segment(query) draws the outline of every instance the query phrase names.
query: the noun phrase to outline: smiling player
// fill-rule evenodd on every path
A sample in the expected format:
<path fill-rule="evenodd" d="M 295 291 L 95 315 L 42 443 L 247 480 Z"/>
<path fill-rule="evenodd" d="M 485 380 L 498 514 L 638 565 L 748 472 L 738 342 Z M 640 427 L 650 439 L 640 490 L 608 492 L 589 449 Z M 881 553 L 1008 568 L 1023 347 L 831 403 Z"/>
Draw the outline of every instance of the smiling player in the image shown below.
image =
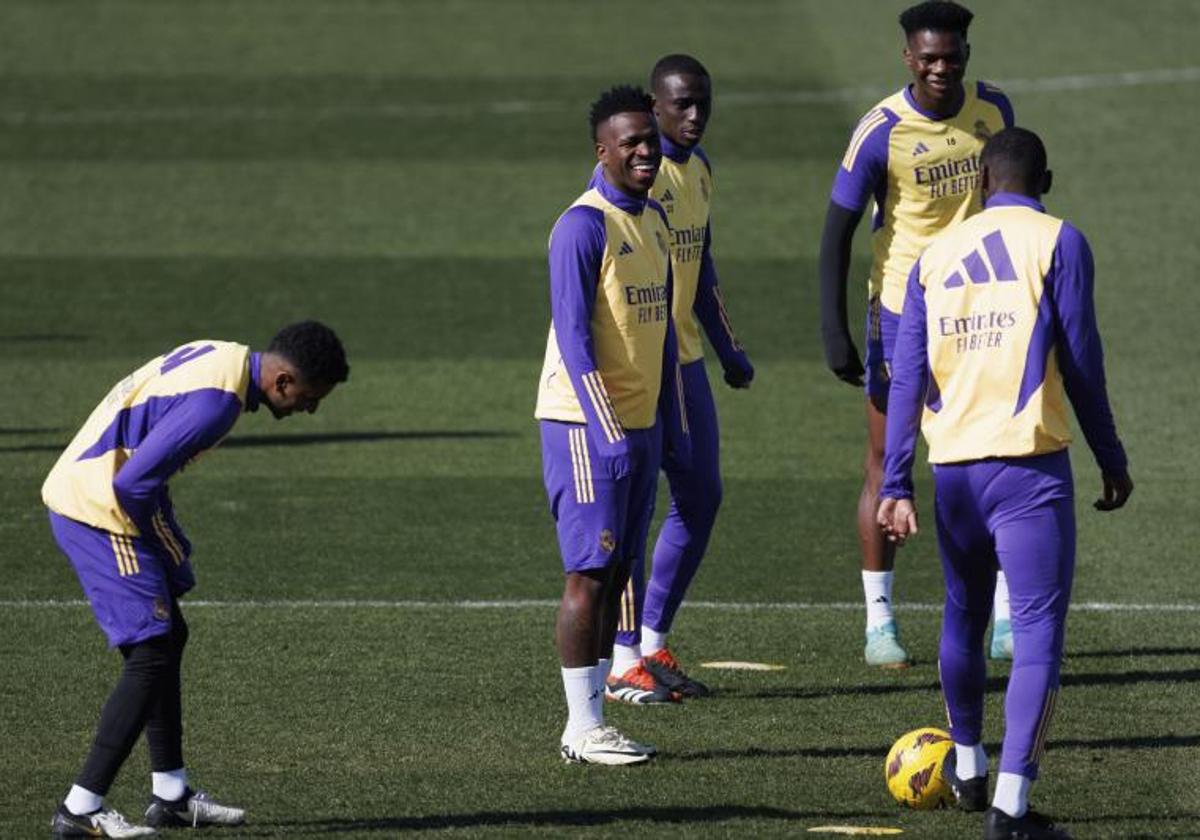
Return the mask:
<path fill-rule="evenodd" d="M 662 157 L 650 97 L 638 88 L 623 86 L 606 91 L 591 107 L 590 122 L 598 166 L 587 191 L 556 221 L 549 242 L 551 323 L 535 412 L 541 431 L 544 482 L 555 522 L 565 574 L 564 591 L 557 620 L 556 638 L 569 717 L 561 737 L 561 755 L 569 762 L 615 765 L 641 763 L 655 756 L 655 747 L 633 741 L 603 722 L 604 689 L 616 631 L 618 605 L 632 566 L 644 553 L 663 447 L 685 465 L 690 455 L 682 414 L 676 338 L 671 315 L 672 287 L 668 225 L 661 207 L 649 197 Z"/>
<path fill-rule="evenodd" d="M 317 322 L 304 322 L 281 329 L 263 354 L 236 343 L 204 340 L 192 342 L 151 361 L 117 383 L 91 415 L 54 466 L 41 489 L 54 537 L 74 568 L 102 631 L 124 658 L 123 672 L 102 710 L 94 741 L 73 787 L 52 818 L 51 831 L 60 837 L 139 837 L 156 833 L 152 827 L 131 825 L 115 810 L 103 808 L 103 799 L 144 728 L 152 771 L 152 800 L 145 817 L 150 826 L 238 825 L 245 814 L 189 787 L 182 752 L 181 661 L 189 633 L 178 601 L 195 583 L 190 560 L 191 544 L 177 522 L 166 482 L 199 455 L 218 445 L 241 415 L 265 405 L 277 419 L 299 412 L 311 413 L 348 374 L 343 348 L 333 331 Z"/>
<path fill-rule="evenodd" d="M 867 112 L 852 135 L 834 183 L 820 249 L 822 333 L 827 364 L 838 378 L 862 388 L 864 368 L 848 328 L 846 293 L 852 237 L 869 200 L 874 199 L 867 335 L 866 388 L 867 443 L 863 484 L 857 511 L 863 585 L 867 610 L 865 658 L 869 665 L 904 668 L 910 659 L 901 645 L 892 605 L 894 549 L 881 535 L 874 522 L 882 471 L 890 370 L 896 329 L 904 299 L 904 282 L 917 256 L 936 233 L 980 210 L 978 156 L 987 137 L 1014 123 L 1011 105 L 1001 92 L 987 83 L 963 81 L 971 50 L 966 37 L 973 13 L 953 2 L 932 0 L 907 9 L 899 18 L 907 40 L 902 56 L 914 80 Z M 1010 640 L 1006 648 L 1007 601 L 1002 577 L 997 583 L 995 654 L 1010 656 Z"/>

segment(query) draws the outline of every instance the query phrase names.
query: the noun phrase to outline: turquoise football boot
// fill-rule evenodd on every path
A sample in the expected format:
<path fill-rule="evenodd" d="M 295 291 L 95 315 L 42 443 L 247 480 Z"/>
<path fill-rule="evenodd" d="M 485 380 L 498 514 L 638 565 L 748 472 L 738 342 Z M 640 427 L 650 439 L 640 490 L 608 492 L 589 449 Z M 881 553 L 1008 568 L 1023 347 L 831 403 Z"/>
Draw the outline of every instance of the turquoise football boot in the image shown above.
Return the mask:
<path fill-rule="evenodd" d="M 868 665 L 892 669 L 907 668 L 910 664 L 908 654 L 900 644 L 898 638 L 898 630 L 894 621 L 872 629 L 868 627 L 864 652 L 865 661 Z"/>
<path fill-rule="evenodd" d="M 1013 638 L 1010 620 L 996 620 L 993 627 L 989 655 L 992 660 L 1013 660 Z"/>

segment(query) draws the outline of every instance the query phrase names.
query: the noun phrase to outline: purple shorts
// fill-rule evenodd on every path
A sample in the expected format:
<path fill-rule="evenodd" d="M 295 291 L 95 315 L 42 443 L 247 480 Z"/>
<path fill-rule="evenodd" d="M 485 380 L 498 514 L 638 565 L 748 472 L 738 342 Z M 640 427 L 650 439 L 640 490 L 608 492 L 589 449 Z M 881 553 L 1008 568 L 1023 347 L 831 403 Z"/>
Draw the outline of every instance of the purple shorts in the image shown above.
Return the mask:
<path fill-rule="evenodd" d="M 877 296 L 870 299 L 867 311 L 866 370 L 866 392 L 869 399 L 882 413 L 886 413 L 890 386 L 890 371 L 898 330 L 900 315 L 884 307 Z"/>
<path fill-rule="evenodd" d="M 584 424 L 544 420 L 540 424 L 541 431 L 544 481 L 557 532 L 564 570 L 569 573 L 605 568 L 614 563 L 643 558 L 654 506 L 658 472 L 661 464 L 661 428 L 625 430 L 630 449 L 630 472 L 619 478 L 612 478 L 597 455 Z"/>
<path fill-rule="evenodd" d="M 169 632 L 171 625 L 170 598 L 179 596 L 191 589 L 195 583 L 191 564 L 185 556 L 179 563 L 158 542 L 116 534 L 81 523 L 50 511 L 50 524 L 56 542 L 72 564 L 97 621 L 112 647 L 140 642 Z"/>

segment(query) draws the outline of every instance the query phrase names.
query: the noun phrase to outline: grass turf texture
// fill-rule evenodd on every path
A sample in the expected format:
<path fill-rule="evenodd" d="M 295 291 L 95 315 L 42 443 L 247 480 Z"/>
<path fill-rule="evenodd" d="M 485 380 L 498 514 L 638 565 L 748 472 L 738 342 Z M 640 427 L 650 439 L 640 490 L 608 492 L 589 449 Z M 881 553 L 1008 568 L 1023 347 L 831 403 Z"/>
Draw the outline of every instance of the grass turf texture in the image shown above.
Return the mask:
<path fill-rule="evenodd" d="M 0 432 L 0 598 L 78 599 L 78 587 L 50 537 L 36 491 L 61 447 L 113 380 L 182 340 L 206 335 L 263 344 L 282 322 L 316 315 L 340 329 L 350 350 L 354 378 L 313 418 L 245 417 L 229 442 L 174 482 L 180 516 L 197 546 L 198 599 L 554 599 L 560 588 L 559 562 L 542 492 L 532 404 L 548 320 L 543 249 L 551 222 L 581 189 L 590 167 L 585 106 L 603 86 L 642 78 L 663 51 L 693 50 L 714 72 L 717 108 L 705 145 L 716 166 L 715 250 L 732 316 L 760 371 L 753 390 L 737 395 L 718 385 L 727 502 L 692 597 L 709 601 L 856 602 L 860 597 L 851 513 L 860 480 L 862 399 L 823 371 L 817 334 L 815 254 L 832 174 L 857 116 L 904 79 L 895 14 L 904 4 L 720 3 L 584 6 L 519 0 L 500 3 L 8 3 L 0 9 L 0 386 L 7 397 Z M 195 607 L 185 672 L 186 750 L 199 782 L 252 807 L 251 836 L 379 836 L 407 829 L 486 833 L 659 830 L 788 835 L 820 824 L 897 825 L 916 837 L 959 837 L 977 832 L 977 817 L 903 812 L 886 796 L 881 761 L 896 735 L 942 718 L 936 687 L 936 612 L 902 612 L 902 629 L 919 665 L 897 676 L 860 667 L 861 613 L 684 609 L 674 634 L 684 663 L 741 657 L 788 664 L 786 672 L 705 674 L 722 695 L 678 709 L 612 709 L 617 724 L 664 749 L 658 765 L 631 771 L 560 767 L 555 752 L 563 714 L 549 607 L 502 610 Z M 1198 456 L 1191 432 L 1194 372 L 1186 353 L 1200 299 L 1192 278 L 1200 253 L 1191 216 L 1199 179 L 1189 150 L 1200 115 L 1195 83 L 1012 92 L 1019 120 L 1045 136 L 1057 182 L 1048 206 L 1081 226 L 1094 246 L 1111 392 L 1139 486 L 1128 511 L 1104 518 L 1087 507 L 1099 483 L 1085 446 L 1075 446 L 1081 528 L 1076 600 L 1160 604 L 1195 600 L 1200 527 L 1187 511 Z M 1062 695 L 1034 802 L 1086 836 L 1198 836 L 1200 631 L 1191 613 L 1074 613 Z M 0 837 L 37 835 L 74 774 L 117 668 L 83 607 L 0 607 Z M 974 3 L 972 76 L 1001 81 L 1188 67 L 1200 19 L 1191 3 Z M 940 599 L 927 480 L 918 485 L 930 531 L 903 553 L 896 590 L 900 603 Z M 144 805 L 146 758 L 139 746 L 110 800 L 133 815 Z M 862 89 L 863 93 L 764 105 L 763 95 Z M 988 741 L 998 739 L 1001 667 L 989 695 Z M 866 233 L 860 230 L 854 276 L 865 275 Z"/>

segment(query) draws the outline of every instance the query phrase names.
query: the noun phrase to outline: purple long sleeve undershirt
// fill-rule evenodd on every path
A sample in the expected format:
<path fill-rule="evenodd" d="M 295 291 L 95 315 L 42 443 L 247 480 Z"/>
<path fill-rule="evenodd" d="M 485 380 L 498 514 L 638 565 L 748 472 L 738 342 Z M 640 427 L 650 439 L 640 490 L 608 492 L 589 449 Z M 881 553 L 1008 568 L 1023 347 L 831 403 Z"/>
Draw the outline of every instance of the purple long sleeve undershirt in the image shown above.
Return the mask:
<path fill-rule="evenodd" d="M 134 454 L 120 467 L 113 480 L 113 491 L 119 504 L 145 539 L 157 539 L 152 517 L 161 510 L 168 524 L 182 537 L 168 493 L 168 481 L 198 454 L 217 445 L 230 430 L 242 412 L 244 407 L 237 394 L 218 388 L 202 388 L 167 398 L 153 398 L 144 408 L 138 422 L 144 432 L 136 442 Z M 257 383 L 261 354 L 253 353 L 250 360 L 250 382 L 247 393 L 245 411 L 256 410 L 261 399 Z M 140 430 L 126 428 L 123 434 L 129 438 L 125 443 L 132 443 Z M 125 421 L 127 425 L 132 421 L 132 411 Z"/>
<path fill-rule="evenodd" d="M 1116 476 L 1127 471 L 1127 457 L 1117 434 L 1107 393 L 1101 340 L 1094 308 L 1094 262 L 1087 240 L 1075 227 L 1064 221 L 1054 250 L 1051 270 L 1045 279 L 1044 292 L 1050 302 L 1054 345 L 1065 389 L 1085 438 L 1102 472 Z M 938 399 L 929 376 L 924 289 L 919 282 L 920 259 L 910 273 L 893 357 L 887 421 L 882 498 L 910 498 L 912 494 L 912 468 L 923 403 Z M 1043 211 L 1041 204 L 1023 196 L 1001 193 L 990 198 L 987 207 L 1022 205 Z"/>
<path fill-rule="evenodd" d="M 718 278 L 711 250 L 711 223 L 707 226 L 699 273 L 697 289 L 693 305 L 693 311 L 725 369 L 752 370 L 748 357 L 734 335 L 720 297 Z"/>
<path fill-rule="evenodd" d="M 623 435 L 613 442 L 609 440 L 583 381 L 584 375 L 598 370 L 591 330 L 591 323 L 606 243 L 604 213 L 599 209 L 578 205 L 565 212 L 554 227 L 549 243 L 549 264 L 552 320 L 559 350 L 578 401 L 584 414 L 589 436 L 598 452 L 611 456 L 621 456 L 629 450 Z M 678 363 L 678 349 L 673 319 L 668 318 L 664 344 L 663 377 L 660 389 L 659 409 L 666 423 L 665 432 L 670 439 L 681 433 L 680 409 L 676 405 L 674 372 Z M 616 206 L 626 212 L 639 213 L 647 210 L 665 215 L 659 205 L 625 196 L 606 182 L 598 170 L 590 184 Z M 668 264 L 666 283 L 668 300 L 673 299 L 673 278 Z"/>

